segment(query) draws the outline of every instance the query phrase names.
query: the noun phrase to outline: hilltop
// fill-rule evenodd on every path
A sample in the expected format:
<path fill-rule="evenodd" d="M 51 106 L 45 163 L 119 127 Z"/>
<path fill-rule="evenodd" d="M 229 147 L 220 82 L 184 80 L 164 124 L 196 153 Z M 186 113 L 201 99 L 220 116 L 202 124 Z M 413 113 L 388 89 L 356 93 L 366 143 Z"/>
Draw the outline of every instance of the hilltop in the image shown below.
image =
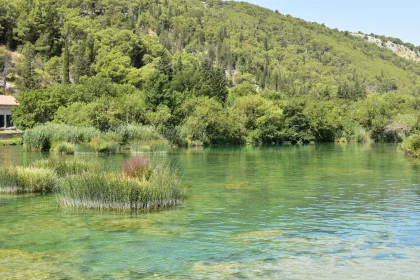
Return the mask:
<path fill-rule="evenodd" d="M 358 38 L 349 33 L 331 29 L 321 24 L 309 22 L 243 2 L 226 1 L 172 0 L 70 1 L 32 0 L 0 0 L 1 17 L 0 44 L 7 45 L 9 49 L 21 51 L 24 55 L 13 76 L 20 89 L 28 93 L 21 94 L 20 103 L 34 99 L 31 94 L 48 101 L 34 103 L 46 105 L 52 97 L 57 98 L 45 113 L 26 118 L 24 106 L 16 114 L 16 123 L 24 128 L 48 121 L 63 122 L 78 125 L 93 125 L 104 130 L 124 122 L 154 124 L 177 143 L 302 142 L 341 139 L 355 140 L 358 133 L 375 139 L 396 140 L 417 130 L 420 64 L 397 55 L 391 50 Z M 76 122 L 71 116 L 76 112 L 85 112 L 85 118 Z M 108 116 L 92 115 L 92 108 L 97 113 L 102 112 Z"/>

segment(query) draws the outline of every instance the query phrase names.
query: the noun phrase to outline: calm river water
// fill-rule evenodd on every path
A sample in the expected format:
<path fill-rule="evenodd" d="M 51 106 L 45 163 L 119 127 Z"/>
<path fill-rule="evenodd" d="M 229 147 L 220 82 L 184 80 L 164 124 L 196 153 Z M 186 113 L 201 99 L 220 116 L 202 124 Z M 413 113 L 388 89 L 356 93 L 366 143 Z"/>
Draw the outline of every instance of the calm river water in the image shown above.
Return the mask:
<path fill-rule="evenodd" d="M 188 195 L 182 206 L 165 211 L 132 215 L 113 212 L 71 211 L 59 208 L 54 195 L 42 196 L 0 196 L 0 278 L 33 279 L 47 278 L 54 279 L 181 279 L 199 278 L 212 279 L 230 279 L 234 278 L 267 279 L 420 279 L 420 161 L 408 158 L 399 153 L 396 145 L 382 144 L 359 145 L 322 144 L 311 146 L 253 147 L 230 147 L 186 150 L 174 150 L 167 154 L 150 157 L 153 162 L 168 161 L 177 166 L 188 189 Z M 35 160 L 50 155 L 37 153 L 24 153 L 21 147 L 0 147 L 0 162 L 28 165 Z M 85 159 L 102 161 L 109 170 L 116 169 L 129 154 L 106 157 L 78 156 Z"/>

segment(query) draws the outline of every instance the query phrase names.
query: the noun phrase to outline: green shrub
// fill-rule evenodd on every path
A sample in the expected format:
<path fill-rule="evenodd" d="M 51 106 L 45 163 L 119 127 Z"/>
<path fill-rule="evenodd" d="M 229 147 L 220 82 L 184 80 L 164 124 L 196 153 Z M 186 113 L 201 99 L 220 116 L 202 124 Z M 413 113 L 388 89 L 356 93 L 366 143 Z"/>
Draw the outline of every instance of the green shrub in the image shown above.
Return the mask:
<path fill-rule="evenodd" d="M 123 174 L 109 174 L 87 173 L 66 177 L 60 182 L 58 198 L 59 202 L 63 207 L 76 208 L 110 209 L 131 210 L 161 208 L 178 204 L 185 194 L 185 190 L 181 187 L 180 182 L 176 174 L 167 167 L 162 167 L 156 172 L 152 174 L 149 180 L 140 180 L 136 178 L 129 177 Z"/>
<path fill-rule="evenodd" d="M 350 142 L 367 143 L 372 141 L 370 136 L 368 132 L 363 128 L 354 124 L 350 123 L 351 124 L 347 124 L 345 128 L 337 130 L 335 137 L 335 142 L 346 143 L 346 142 Z"/>
<path fill-rule="evenodd" d="M 419 158 L 420 156 L 420 135 L 413 135 L 413 136 L 406 138 L 400 145 L 400 147 L 405 153 L 406 154 L 410 156 Z"/>
<path fill-rule="evenodd" d="M 43 168 L 28 167 L 28 168 L 21 167 L 5 166 L 0 166 L 0 192 L 9 193 L 16 193 L 39 192 L 49 192 L 53 190 L 55 186 L 57 180 L 55 172 L 51 169 Z"/>
<path fill-rule="evenodd" d="M 93 172 L 95 173 L 100 172 L 101 167 L 98 163 L 93 163 L 72 159 L 70 160 L 57 157 L 51 157 L 46 160 L 41 160 L 34 162 L 31 166 L 35 168 L 45 168 L 54 170 L 59 177 L 63 177 L 68 175 L 72 175 L 79 174 L 86 172 Z"/>

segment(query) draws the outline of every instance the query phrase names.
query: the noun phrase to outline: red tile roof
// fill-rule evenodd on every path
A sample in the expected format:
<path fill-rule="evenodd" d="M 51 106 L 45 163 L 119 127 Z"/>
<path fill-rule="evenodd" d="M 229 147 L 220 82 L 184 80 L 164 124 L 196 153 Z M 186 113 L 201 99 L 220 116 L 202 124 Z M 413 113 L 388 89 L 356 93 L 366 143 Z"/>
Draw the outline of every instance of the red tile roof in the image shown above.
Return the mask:
<path fill-rule="evenodd" d="M 4 105 L 9 106 L 14 106 L 18 105 L 17 101 L 16 100 L 13 96 L 4 95 L 0 95 L 0 106 Z"/>

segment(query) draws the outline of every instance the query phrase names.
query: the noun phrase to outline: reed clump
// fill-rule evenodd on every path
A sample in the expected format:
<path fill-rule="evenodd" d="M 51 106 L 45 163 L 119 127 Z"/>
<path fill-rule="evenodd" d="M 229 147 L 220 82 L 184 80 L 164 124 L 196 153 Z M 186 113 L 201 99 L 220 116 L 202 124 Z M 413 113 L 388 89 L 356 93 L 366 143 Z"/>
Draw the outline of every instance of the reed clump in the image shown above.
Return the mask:
<path fill-rule="evenodd" d="M 53 124 L 52 123 L 41 125 L 36 127 L 25 131 L 23 138 L 23 143 L 25 148 L 29 151 L 49 151 L 54 143 L 65 142 L 75 144 L 87 142 L 91 141 L 91 139 L 96 138 L 101 136 L 101 132 L 93 127 L 78 127 L 62 124 Z"/>
<path fill-rule="evenodd" d="M 413 136 L 406 138 L 400 145 L 400 149 L 406 154 L 412 157 L 420 158 L 420 135 L 413 135 Z"/>
<path fill-rule="evenodd" d="M 0 146 L 14 146 L 21 145 L 22 143 L 22 138 L 20 137 L 14 137 L 16 138 L 4 139 L 0 139 Z"/>
<path fill-rule="evenodd" d="M 160 140 L 164 138 L 161 135 L 154 127 L 150 126 L 145 126 L 133 125 L 129 124 L 127 125 L 122 125 L 118 127 L 111 132 L 119 136 L 120 137 L 121 145 L 126 145 L 133 141 L 143 141 Z"/>
<path fill-rule="evenodd" d="M 67 142 L 61 142 L 57 144 L 53 149 L 54 150 L 60 154 L 71 155 L 72 155 L 75 153 L 76 147 L 74 144 Z"/>
<path fill-rule="evenodd" d="M 169 142 L 165 139 L 159 139 L 157 140 L 148 140 L 132 141 L 130 145 L 130 150 L 134 153 L 163 153 L 168 151 L 170 147 Z"/>
<path fill-rule="evenodd" d="M 76 146 L 76 153 L 82 153 L 107 154 L 116 154 L 119 149 L 119 144 L 116 142 L 111 140 L 100 138 L 93 138 L 91 141 L 86 143 L 82 143 Z"/>
<path fill-rule="evenodd" d="M 57 177 L 54 171 L 48 168 L 26 167 L 0 166 L 0 192 L 5 193 L 36 193 L 40 192 L 44 193 L 53 191 L 57 181 Z"/>
<path fill-rule="evenodd" d="M 130 147 L 136 152 L 149 152 L 149 153 L 166 151 L 169 147 L 169 142 L 160 135 L 156 129 L 150 126 L 128 125 L 123 125 L 107 132 L 103 132 L 91 127 L 78 127 L 62 124 L 54 124 L 48 123 L 25 131 L 23 138 L 23 143 L 26 150 L 31 151 L 55 151 L 62 154 L 89 153 L 113 154 L 122 149 Z"/>
<path fill-rule="evenodd" d="M 158 208 L 163 208 L 178 204 L 185 195 L 185 190 L 181 185 L 177 175 L 168 167 L 160 167 L 153 172 L 148 180 L 129 176 L 124 173 L 99 174 L 97 173 L 85 173 L 64 178 L 60 183 L 58 197 L 59 202 L 63 207 L 70 208 L 114 209 L 125 211 L 131 211 Z"/>
<path fill-rule="evenodd" d="M 101 167 L 99 163 L 93 163 L 85 161 L 82 161 L 74 159 L 67 159 L 59 157 L 51 157 L 45 160 L 41 160 L 34 162 L 31 166 L 35 168 L 41 168 L 54 170 L 58 177 L 65 177 L 65 176 L 78 174 L 90 172 L 97 173 L 101 171 Z"/>

